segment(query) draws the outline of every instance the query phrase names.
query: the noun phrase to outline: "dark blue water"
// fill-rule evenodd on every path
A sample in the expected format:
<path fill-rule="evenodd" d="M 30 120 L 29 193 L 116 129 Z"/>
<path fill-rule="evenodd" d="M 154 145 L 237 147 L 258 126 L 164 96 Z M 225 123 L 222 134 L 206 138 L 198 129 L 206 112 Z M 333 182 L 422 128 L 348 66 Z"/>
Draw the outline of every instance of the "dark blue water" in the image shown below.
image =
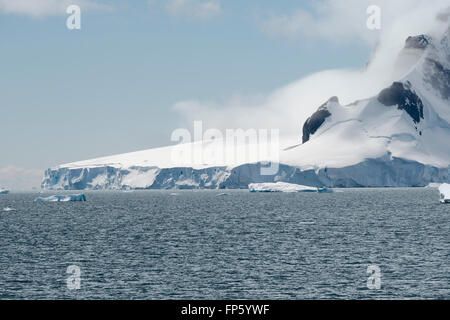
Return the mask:
<path fill-rule="evenodd" d="M 347 190 L 332 194 L 257 194 L 244 191 L 227 191 L 229 196 L 217 196 L 221 191 L 178 191 L 173 195 L 173 191 L 111 192 L 88 192 L 86 203 L 34 203 L 32 199 L 43 195 L 28 193 L 14 193 L 0 197 L 0 298 L 40 299 L 325 299 L 450 298 L 450 205 L 439 205 L 438 192 L 432 189 L 373 189 L 369 190 Z M 367 286 L 367 265 L 378 265 L 381 269 L 381 289 L 372 291 Z M 66 269 L 70 264 L 81 268 L 81 289 L 68 290 Z M 17 210 L 2 211 L 6 206 Z"/>

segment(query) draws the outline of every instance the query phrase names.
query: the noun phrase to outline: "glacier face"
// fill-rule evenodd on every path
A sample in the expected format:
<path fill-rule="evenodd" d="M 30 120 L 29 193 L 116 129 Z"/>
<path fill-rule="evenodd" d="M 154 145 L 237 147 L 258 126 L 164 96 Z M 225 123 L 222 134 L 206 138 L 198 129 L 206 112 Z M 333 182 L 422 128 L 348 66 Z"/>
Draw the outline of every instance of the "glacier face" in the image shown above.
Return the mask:
<path fill-rule="evenodd" d="M 173 162 L 173 152 L 176 147 L 161 148 L 62 165 L 46 171 L 42 185 L 44 189 L 82 190 L 131 189 L 226 189 L 247 188 L 250 183 L 267 183 L 284 182 L 316 187 L 394 187 L 425 186 L 431 183 L 450 182 L 450 32 L 450 28 L 439 40 L 426 36 L 409 37 L 399 59 L 413 58 L 414 64 L 404 63 L 399 67 L 404 73 L 390 86 L 383 90 L 376 96 L 344 106 L 339 103 L 338 97 L 331 98 L 314 113 L 305 123 L 297 145 L 281 149 L 276 162 L 280 164 L 278 172 L 273 175 L 261 175 L 261 159 L 247 163 L 224 163 L 181 165 Z M 207 142 L 192 143 L 195 152 L 203 149 Z"/>
<path fill-rule="evenodd" d="M 71 190 L 110 190 L 143 189 L 246 189 L 250 183 L 270 183 L 283 182 L 314 187 L 327 187 L 331 188 L 342 187 L 407 187 L 411 186 L 424 187 L 431 183 L 450 181 L 450 168 L 440 168 L 423 164 L 386 155 L 380 158 L 367 160 L 352 166 L 340 168 L 303 169 L 287 165 L 280 164 L 278 174 L 270 176 L 261 174 L 261 163 L 247 164 L 233 168 L 217 167 L 201 169 L 183 168 L 131 168 L 127 169 L 108 166 L 95 168 L 62 168 L 50 169 L 46 171 L 42 187 L 46 189 Z M 151 176 L 146 174 L 151 171 Z M 136 175 L 140 177 L 137 181 Z"/>

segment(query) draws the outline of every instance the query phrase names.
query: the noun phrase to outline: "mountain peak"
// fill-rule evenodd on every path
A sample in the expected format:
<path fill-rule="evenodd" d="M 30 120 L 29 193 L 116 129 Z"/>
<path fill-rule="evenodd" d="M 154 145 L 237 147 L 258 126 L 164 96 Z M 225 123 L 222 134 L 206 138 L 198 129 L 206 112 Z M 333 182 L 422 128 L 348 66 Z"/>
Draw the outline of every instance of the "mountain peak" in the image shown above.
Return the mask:
<path fill-rule="evenodd" d="M 339 98 L 336 96 L 334 96 L 330 98 L 327 103 L 333 102 L 335 103 L 339 103 Z"/>

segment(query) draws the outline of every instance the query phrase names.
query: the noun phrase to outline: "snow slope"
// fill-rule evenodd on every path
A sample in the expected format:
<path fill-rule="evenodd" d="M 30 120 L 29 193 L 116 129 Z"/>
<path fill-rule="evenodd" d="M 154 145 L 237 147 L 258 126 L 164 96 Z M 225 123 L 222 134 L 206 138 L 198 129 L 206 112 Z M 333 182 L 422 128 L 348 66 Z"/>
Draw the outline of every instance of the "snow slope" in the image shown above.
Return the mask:
<path fill-rule="evenodd" d="M 192 144 L 167 147 L 66 164 L 47 170 L 41 186 L 45 189 L 154 189 L 247 188 L 250 183 L 286 182 L 316 187 L 348 187 L 425 186 L 430 183 L 450 181 L 450 29 L 438 39 L 423 35 L 407 38 L 404 49 L 397 58 L 397 66 L 393 72 L 398 76 L 398 80 L 375 96 L 345 106 L 340 104 L 338 96 L 331 98 L 324 104 L 304 123 L 302 134 L 294 140 L 283 140 L 277 148 L 279 153 L 253 158 L 220 157 L 194 161 L 200 154 L 233 154 L 234 150 L 224 148 L 212 141 L 197 142 Z M 261 175 L 262 160 L 279 163 L 279 170 L 273 175 Z M 270 145 L 262 143 L 255 145 L 239 145 L 236 154 L 256 154 L 253 149 Z M 187 157 L 184 148 L 189 148 L 191 157 Z"/>

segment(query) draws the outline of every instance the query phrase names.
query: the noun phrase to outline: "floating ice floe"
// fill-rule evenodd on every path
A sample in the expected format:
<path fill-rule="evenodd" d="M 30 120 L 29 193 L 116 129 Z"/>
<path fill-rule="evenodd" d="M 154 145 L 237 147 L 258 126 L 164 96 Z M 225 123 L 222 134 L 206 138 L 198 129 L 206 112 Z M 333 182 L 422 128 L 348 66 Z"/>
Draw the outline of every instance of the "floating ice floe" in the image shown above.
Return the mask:
<path fill-rule="evenodd" d="M 16 211 L 16 209 L 8 207 L 4 208 L 3 209 L 4 212 Z"/>
<path fill-rule="evenodd" d="M 313 187 L 295 184 L 286 183 L 282 182 L 278 182 L 276 183 L 257 183 L 249 184 L 248 188 L 250 192 L 285 192 L 289 193 L 300 192 L 318 192 L 322 193 L 331 192 L 333 191 L 330 189 Z"/>
<path fill-rule="evenodd" d="M 3 194 L 8 194 L 9 192 L 9 190 L 0 188 L 0 195 L 2 194 L 5 195 Z"/>
<path fill-rule="evenodd" d="M 297 224 L 302 225 L 314 225 L 317 223 L 313 222 L 300 222 Z"/>
<path fill-rule="evenodd" d="M 86 201 L 86 196 L 83 194 L 76 194 L 74 195 L 55 195 L 45 198 L 40 197 L 35 199 L 34 201 L 37 202 L 79 202 Z"/>
<path fill-rule="evenodd" d="M 449 203 L 450 205 L 450 184 L 443 184 L 439 187 L 440 195 L 440 199 L 441 203 Z"/>
<path fill-rule="evenodd" d="M 318 188 L 318 192 L 321 193 L 334 193 L 334 190 L 332 189 L 327 188 L 323 187 L 325 188 Z"/>

